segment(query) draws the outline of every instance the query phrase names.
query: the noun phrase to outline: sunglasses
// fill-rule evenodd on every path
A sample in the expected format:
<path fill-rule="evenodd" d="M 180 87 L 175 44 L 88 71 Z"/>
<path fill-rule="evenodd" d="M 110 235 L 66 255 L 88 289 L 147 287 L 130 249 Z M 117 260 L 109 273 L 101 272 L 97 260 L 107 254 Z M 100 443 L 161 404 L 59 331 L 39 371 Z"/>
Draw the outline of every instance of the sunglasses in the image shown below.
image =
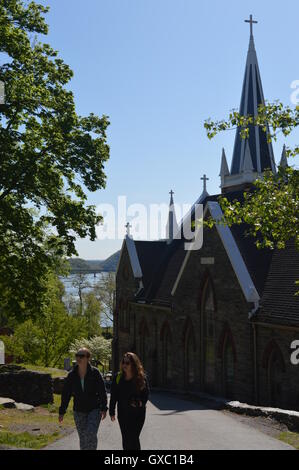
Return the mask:
<path fill-rule="evenodd" d="M 81 358 L 79 359 L 87 357 L 85 354 L 76 354 L 75 357 L 77 358 Z"/>
<path fill-rule="evenodd" d="M 132 362 L 128 359 L 123 359 L 122 363 L 125 365 L 130 365 L 131 363 Z"/>

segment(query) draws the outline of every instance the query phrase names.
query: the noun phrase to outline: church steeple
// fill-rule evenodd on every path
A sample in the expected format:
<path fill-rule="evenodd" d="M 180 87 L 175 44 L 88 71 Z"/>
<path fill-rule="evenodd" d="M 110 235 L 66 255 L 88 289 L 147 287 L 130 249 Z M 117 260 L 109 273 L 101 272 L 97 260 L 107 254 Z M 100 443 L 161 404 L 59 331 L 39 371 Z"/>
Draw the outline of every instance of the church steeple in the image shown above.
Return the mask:
<path fill-rule="evenodd" d="M 279 166 L 282 166 L 280 167 L 284 168 L 288 167 L 288 163 L 286 153 L 286 148 L 285 144 L 284 144 L 281 156 L 281 158 Z"/>
<path fill-rule="evenodd" d="M 173 197 L 174 191 L 172 190 L 169 192 L 170 196 L 169 211 L 167 224 L 166 227 L 166 237 L 169 243 L 171 242 L 178 231 L 178 227 L 175 210 L 174 202 Z"/>
<path fill-rule="evenodd" d="M 226 176 L 221 186 L 224 192 L 246 183 L 251 182 L 260 177 L 265 169 L 269 168 L 275 173 L 275 165 L 272 144 L 267 141 L 267 133 L 262 130 L 259 126 L 249 126 L 249 135 L 248 139 L 243 139 L 240 135 L 241 128 L 237 128 L 235 140 L 230 175 Z M 250 19 L 244 21 L 250 23 L 250 35 L 249 44 L 239 111 L 240 115 L 248 115 L 257 116 L 258 112 L 258 106 L 265 104 L 262 85 L 254 41 L 253 32 L 253 24 L 257 23 L 250 14 Z M 249 166 L 253 166 L 250 171 Z M 246 178 L 243 177 L 246 172 Z"/>
<path fill-rule="evenodd" d="M 226 175 L 227 176 L 230 174 L 228 166 L 225 151 L 223 147 L 222 152 L 221 163 L 221 167 L 219 176 L 221 177 L 221 187 L 224 183 Z"/>

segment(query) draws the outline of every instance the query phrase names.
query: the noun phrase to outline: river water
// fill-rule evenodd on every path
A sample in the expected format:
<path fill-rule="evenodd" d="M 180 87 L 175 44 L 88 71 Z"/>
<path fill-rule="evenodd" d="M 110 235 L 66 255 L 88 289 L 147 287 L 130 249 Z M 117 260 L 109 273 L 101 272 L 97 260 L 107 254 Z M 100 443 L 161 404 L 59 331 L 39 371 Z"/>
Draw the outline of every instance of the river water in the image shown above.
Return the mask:
<path fill-rule="evenodd" d="M 78 297 L 78 289 L 75 289 L 77 288 L 73 286 L 73 283 L 76 279 L 77 275 L 75 274 L 71 274 L 67 277 L 62 277 L 60 278 L 63 283 L 65 288 L 65 292 L 67 296 L 72 295 L 70 296 Z M 108 274 L 104 272 L 93 274 L 88 274 L 84 275 L 84 284 L 89 284 L 91 288 L 87 288 L 82 291 L 86 293 L 89 291 L 101 280 L 102 276 Z"/>

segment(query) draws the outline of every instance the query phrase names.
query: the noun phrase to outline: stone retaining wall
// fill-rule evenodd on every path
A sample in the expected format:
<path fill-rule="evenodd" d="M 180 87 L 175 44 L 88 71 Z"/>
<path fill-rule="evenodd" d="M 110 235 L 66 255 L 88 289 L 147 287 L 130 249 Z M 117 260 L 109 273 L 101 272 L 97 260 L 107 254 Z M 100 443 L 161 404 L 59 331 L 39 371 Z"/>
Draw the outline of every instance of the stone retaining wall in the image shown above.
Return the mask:
<path fill-rule="evenodd" d="M 21 370 L 16 372 L 8 372 L 0 373 L 0 396 L 10 398 L 16 401 L 36 406 L 43 404 L 53 403 L 53 385 L 52 378 L 50 374 L 36 372 L 25 370 Z"/>

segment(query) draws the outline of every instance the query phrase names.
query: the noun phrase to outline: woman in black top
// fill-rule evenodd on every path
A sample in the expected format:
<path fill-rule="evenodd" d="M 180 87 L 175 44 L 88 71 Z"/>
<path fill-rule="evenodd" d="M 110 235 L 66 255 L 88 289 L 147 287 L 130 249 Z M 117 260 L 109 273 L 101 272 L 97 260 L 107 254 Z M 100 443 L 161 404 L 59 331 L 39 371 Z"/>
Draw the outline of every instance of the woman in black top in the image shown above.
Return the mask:
<path fill-rule="evenodd" d="M 59 422 L 62 423 L 64 415 L 66 411 L 72 396 L 74 397 L 74 418 L 79 437 L 81 450 L 96 450 L 98 441 L 97 435 L 101 419 L 105 419 L 107 408 L 107 395 L 103 379 L 99 370 L 90 365 L 90 350 L 83 348 L 77 352 L 76 357 L 77 364 L 69 373 L 65 381 L 61 399 L 61 405 L 59 409 Z"/>
<path fill-rule="evenodd" d="M 112 421 L 115 421 L 115 408 L 117 402 L 118 419 L 122 435 L 123 447 L 124 450 L 141 450 L 139 437 L 145 421 L 146 411 L 146 404 L 149 394 L 149 388 L 142 364 L 137 355 L 131 352 L 127 352 L 122 359 L 120 367 L 120 372 L 114 377 L 111 388 L 111 396 L 109 409 L 109 413 Z"/>

